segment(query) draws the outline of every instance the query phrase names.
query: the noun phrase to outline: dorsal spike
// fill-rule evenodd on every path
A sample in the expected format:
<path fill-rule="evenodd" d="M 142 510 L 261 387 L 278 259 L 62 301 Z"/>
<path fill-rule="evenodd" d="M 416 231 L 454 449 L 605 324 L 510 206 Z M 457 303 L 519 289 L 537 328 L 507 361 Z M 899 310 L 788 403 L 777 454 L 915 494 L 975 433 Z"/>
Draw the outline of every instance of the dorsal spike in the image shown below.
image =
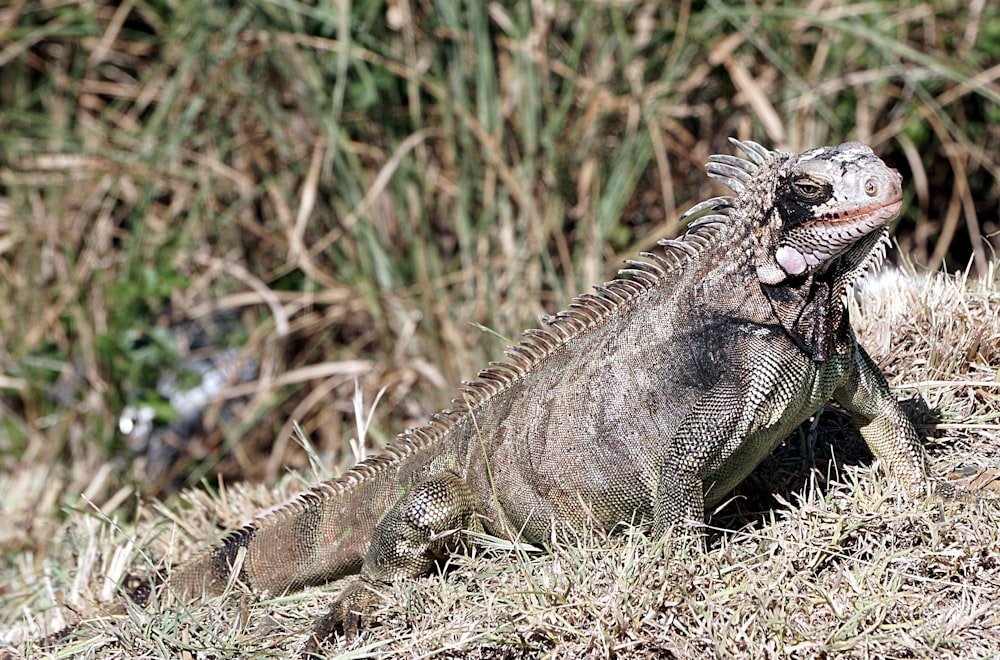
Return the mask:
<path fill-rule="evenodd" d="M 558 343 L 558 339 L 545 330 L 532 328 L 523 333 L 523 339 L 522 343 L 527 343 L 533 346 L 538 346 L 544 349 L 552 347 Z M 555 317 L 551 315 L 545 315 L 544 321 L 546 325 L 550 325 L 555 322 Z"/>
<path fill-rule="evenodd" d="M 741 194 L 745 188 L 744 181 L 737 178 L 730 177 L 715 171 L 709 171 L 708 176 L 721 182 L 737 194 Z"/>
<path fill-rule="evenodd" d="M 758 143 L 750 140 L 744 141 L 740 141 L 733 138 L 729 138 L 730 143 L 736 146 L 745 153 L 748 158 L 756 165 L 761 165 L 772 157 L 776 153 L 767 149 Z"/>
<path fill-rule="evenodd" d="M 604 285 L 594 285 L 594 289 L 600 293 L 604 297 L 611 301 L 616 305 L 622 304 L 626 299 L 617 292 L 613 287 L 609 287 L 607 283 Z M 655 259 L 660 259 L 659 255 L 653 255 L 650 253 L 641 253 L 641 256 L 648 257 Z"/>
<path fill-rule="evenodd" d="M 696 249 L 691 245 L 687 239 L 688 235 L 685 235 L 685 237 L 680 239 L 661 239 L 657 244 L 665 249 L 675 251 L 681 254 L 685 257 L 689 257 L 693 255 Z"/>
<path fill-rule="evenodd" d="M 689 229 L 689 233 L 697 233 L 701 230 L 716 230 L 725 225 L 729 219 L 729 210 L 724 214 L 713 214 L 699 217 L 688 224 Z"/>
<path fill-rule="evenodd" d="M 510 359 L 529 363 L 538 357 L 539 353 L 539 348 L 534 342 L 523 342 L 520 344 L 506 347 L 505 355 Z"/>
<path fill-rule="evenodd" d="M 751 174 L 744 170 L 724 163 L 710 161 L 705 167 L 710 177 L 726 182 L 733 181 L 743 184 L 751 180 Z"/>
<path fill-rule="evenodd" d="M 662 254 L 658 252 L 643 252 L 639 255 L 644 259 L 646 259 L 657 265 L 662 271 L 667 271 L 677 266 L 677 262 L 673 255 Z"/>
<path fill-rule="evenodd" d="M 653 286 L 657 281 L 656 275 L 647 271 L 647 270 L 635 268 L 624 268 L 619 270 L 619 276 L 632 278 L 635 281 L 643 283 L 647 287 Z"/>
<path fill-rule="evenodd" d="M 626 259 L 623 263 L 635 269 L 650 273 L 657 276 L 661 276 L 665 273 L 659 266 L 654 263 L 630 259 Z"/>
<path fill-rule="evenodd" d="M 602 315 L 613 312 L 615 308 L 615 306 L 612 300 L 608 300 L 606 297 L 590 293 L 585 293 L 578 298 L 583 301 L 588 305 L 593 306 L 599 310 Z"/>
<path fill-rule="evenodd" d="M 626 300 L 630 300 L 639 295 L 645 290 L 642 285 L 632 280 L 616 279 L 605 285 L 621 293 Z"/>
<path fill-rule="evenodd" d="M 733 209 L 737 203 L 737 199 L 731 196 L 718 196 L 696 204 L 682 214 L 679 220 L 682 223 L 690 221 L 702 214 L 710 211 L 714 213 L 727 213 Z"/>
<path fill-rule="evenodd" d="M 752 175 L 756 173 L 757 169 L 757 165 L 752 162 L 742 158 L 726 154 L 716 154 L 709 157 L 709 163 L 719 163 L 742 170 L 748 174 Z"/>

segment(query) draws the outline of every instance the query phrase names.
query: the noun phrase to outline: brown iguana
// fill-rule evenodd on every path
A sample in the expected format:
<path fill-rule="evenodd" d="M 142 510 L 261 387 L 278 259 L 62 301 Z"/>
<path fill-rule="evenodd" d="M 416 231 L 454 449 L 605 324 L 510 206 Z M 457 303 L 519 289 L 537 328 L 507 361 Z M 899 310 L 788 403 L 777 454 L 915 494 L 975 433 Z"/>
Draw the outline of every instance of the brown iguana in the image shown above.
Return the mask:
<path fill-rule="evenodd" d="M 258 593 L 276 594 L 358 573 L 316 627 L 310 647 L 337 628 L 352 634 L 392 580 L 427 573 L 433 561 L 462 543 L 462 530 L 479 530 L 543 545 L 564 532 L 597 523 L 609 529 L 624 521 L 648 520 L 655 536 L 703 518 L 706 505 L 717 503 L 790 433 L 832 398 L 852 414 L 868 447 L 906 493 L 917 495 L 927 488 L 921 446 L 876 366 L 854 337 L 844 305 L 848 287 L 867 270 L 880 265 L 887 243 L 887 225 L 901 210 L 901 177 L 859 142 L 814 149 L 798 155 L 731 140 L 747 156 L 712 155 L 707 172 L 737 193 L 706 200 L 684 214 L 693 219 L 686 234 L 630 262 L 617 278 L 580 297 L 506 350 L 507 360 L 483 370 L 476 381 L 465 383 L 451 408 L 433 416 L 428 425 L 404 432 L 377 456 L 295 498 L 285 506 L 231 533 L 218 545 L 175 569 L 163 584 L 188 598 L 221 592 L 237 566 L 239 581 Z M 140 602 L 149 596 L 149 585 L 133 594 Z"/>

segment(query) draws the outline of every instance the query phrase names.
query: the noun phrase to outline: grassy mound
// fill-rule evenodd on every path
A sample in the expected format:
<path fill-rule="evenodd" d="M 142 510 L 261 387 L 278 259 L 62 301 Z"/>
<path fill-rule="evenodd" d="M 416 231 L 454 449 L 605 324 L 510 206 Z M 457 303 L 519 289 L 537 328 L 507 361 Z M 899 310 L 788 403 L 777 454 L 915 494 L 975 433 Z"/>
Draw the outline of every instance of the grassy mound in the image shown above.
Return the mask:
<path fill-rule="evenodd" d="M 1000 502 L 986 497 L 981 501 L 900 500 L 880 469 L 872 465 L 844 414 L 830 407 L 775 453 L 711 519 L 708 549 L 687 548 L 666 560 L 661 545 L 636 532 L 608 538 L 595 535 L 548 555 L 496 548 L 453 558 L 444 574 L 400 584 L 378 627 L 356 643 L 330 649 L 349 658 L 384 653 L 474 657 L 647 657 L 662 654 L 675 657 L 733 656 L 778 657 L 978 657 L 1000 646 Z M 238 593 L 189 607 L 167 598 L 123 617 L 101 618 L 104 604 L 122 602 L 114 587 L 130 569 L 182 560 L 239 523 L 306 486 L 301 479 L 286 477 L 277 489 L 241 484 L 216 494 L 188 490 L 165 503 L 140 507 L 135 520 L 123 526 L 95 508 L 73 512 L 43 548 L 19 554 L 3 589 L 1 628 L 9 642 L 53 631 L 82 615 L 88 620 L 58 648 L 59 654 L 87 657 L 177 656 L 185 652 L 213 657 L 284 656 L 301 648 L 314 618 L 324 613 L 337 586 L 256 602 Z M 931 471 L 939 477 L 959 467 L 1000 469 L 1000 382 L 995 378 L 1000 361 L 1000 277 L 981 284 L 939 276 L 924 278 L 892 272 L 871 283 L 855 316 L 860 336 L 912 409 L 929 448 Z M 2 493 L 29 492 L 40 476 L 38 472 L 7 476 Z M 308 484 L 324 476 L 318 470 L 302 479 Z"/>

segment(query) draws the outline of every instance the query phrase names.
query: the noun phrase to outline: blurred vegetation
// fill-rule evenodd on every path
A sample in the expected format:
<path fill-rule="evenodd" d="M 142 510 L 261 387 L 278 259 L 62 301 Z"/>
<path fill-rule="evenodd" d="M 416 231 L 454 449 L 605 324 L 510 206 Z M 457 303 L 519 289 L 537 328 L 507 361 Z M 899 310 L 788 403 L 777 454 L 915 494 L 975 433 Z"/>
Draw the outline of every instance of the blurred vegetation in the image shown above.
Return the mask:
<path fill-rule="evenodd" d="M 729 152 L 728 135 L 794 150 L 852 139 L 864 140 L 905 175 L 908 202 L 896 233 L 902 252 L 923 269 L 985 269 L 997 246 L 1000 152 L 1000 6 L 980 0 L 888 3 L 794 2 L 508 2 L 377 0 L 350 2 L 154 0 L 12 0 L 0 10 L 0 470 L 13 471 L 22 461 L 47 462 L 69 496 L 84 491 L 97 504 L 131 491 L 158 494 L 118 431 L 117 417 L 127 403 L 156 400 L 156 380 L 188 355 L 172 328 L 227 313 L 243 328 L 218 340 L 260 365 L 256 381 L 231 385 L 209 410 L 203 434 L 181 447 L 177 475 L 187 484 L 214 478 L 272 480 L 285 468 L 302 468 L 306 454 L 290 439 L 294 421 L 335 467 L 353 462 L 347 440 L 357 436 L 353 397 L 357 383 L 367 406 L 385 389 L 370 435 L 377 443 L 446 404 L 454 383 L 500 355 L 503 342 L 474 323 L 511 338 L 591 285 L 608 278 L 621 259 L 683 230 L 675 220 L 685 206 L 718 192 L 703 174 L 710 153 Z M 235 402 L 237 423 L 220 423 L 223 400 Z M 110 459 L 118 474 L 97 470 Z"/>

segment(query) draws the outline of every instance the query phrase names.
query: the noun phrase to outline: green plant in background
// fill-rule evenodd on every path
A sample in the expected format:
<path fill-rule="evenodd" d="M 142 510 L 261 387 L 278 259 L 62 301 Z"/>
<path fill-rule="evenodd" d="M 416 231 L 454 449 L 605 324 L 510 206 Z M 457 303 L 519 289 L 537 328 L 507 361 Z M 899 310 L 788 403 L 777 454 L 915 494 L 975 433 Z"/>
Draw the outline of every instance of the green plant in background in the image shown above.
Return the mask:
<path fill-rule="evenodd" d="M 77 465 L 94 465 L 122 450 L 114 421 L 124 405 L 153 391 L 159 371 L 177 367 L 178 357 L 164 327 L 224 311 L 239 318 L 238 346 L 262 365 L 259 381 L 238 391 L 246 400 L 237 420 L 190 460 L 233 477 L 271 480 L 283 466 L 302 467 L 306 459 L 288 440 L 293 420 L 337 466 L 351 463 L 346 441 L 356 434 L 350 400 L 357 377 L 368 401 L 389 386 L 370 436 L 376 443 L 446 403 L 452 383 L 499 355 L 502 343 L 473 322 L 509 337 L 566 304 L 570 296 L 606 278 L 622 258 L 679 232 L 677 211 L 714 193 L 703 181 L 702 162 L 731 135 L 794 148 L 861 138 L 904 172 L 911 201 L 898 233 L 902 250 L 920 264 L 961 268 L 972 254 L 983 269 L 996 241 L 998 143 L 996 66 L 1000 15 L 995 7 L 931 2 L 832 4 L 805 11 L 794 3 L 403 2 L 311 3 L 261 0 L 242 3 L 133 1 L 126 3 L 22 3 L 0 10 L 0 335 L 6 382 L 1 401 L 9 462 L 28 452 Z"/>

